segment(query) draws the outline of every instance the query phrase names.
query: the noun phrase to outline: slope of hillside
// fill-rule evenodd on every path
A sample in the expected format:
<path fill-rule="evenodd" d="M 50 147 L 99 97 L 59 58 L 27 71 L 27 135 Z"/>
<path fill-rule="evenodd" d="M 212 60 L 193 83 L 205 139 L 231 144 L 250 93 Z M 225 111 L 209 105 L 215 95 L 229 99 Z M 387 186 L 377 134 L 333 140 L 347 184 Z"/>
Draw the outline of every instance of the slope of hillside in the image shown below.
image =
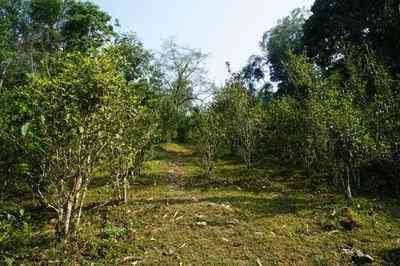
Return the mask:
<path fill-rule="evenodd" d="M 104 170 L 91 187 L 88 204 L 85 209 L 81 236 L 65 244 L 54 240 L 54 228 L 50 222 L 52 215 L 34 205 L 29 197 L 2 201 L 2 213 L 12 214 L 21 223 L 15 223 L 17 228 L 12 237 L 4 234 L 0 239 L 1 254 L 5 262 L 28 265 L 32 264 L 43 265 L 79 264 L 88 265 L 288 265 L 351 265 L 352 259 L 345 250 L 359 250 L 372 256 L 376 265 L 396 265 L 399 261 L 400 234 L 400 220 L 397 216 L 399 208 L 397 202 L 384 202 L 374 199 L 358 197 L 351 209 L 345 207 L 345 201 L 342 195 L 330 192 L 318 183 L 307 182 L 299 172 L 287 170 L 271 162 L 247 171 L 245 167 L 233 161 L 218 161 L 213 179 L 204 177 L 198 164 L 199 160 L 189 148 L 173 144 L 164 144 L 157 152 L 152 161 L 147 162 L 141 177 L 134 181 L 131 187 L 129 204 L 121 205 L 113 201 L 112 185 L 98 186 L 109 182 Z M 16 202 L 25 205 L 24 211 L 13 209 Z M 1 223 L 0 232 L 6 232 L 6 223 Z M 354 222 L 354 228 L 347 226 L 346 221 Z"/>

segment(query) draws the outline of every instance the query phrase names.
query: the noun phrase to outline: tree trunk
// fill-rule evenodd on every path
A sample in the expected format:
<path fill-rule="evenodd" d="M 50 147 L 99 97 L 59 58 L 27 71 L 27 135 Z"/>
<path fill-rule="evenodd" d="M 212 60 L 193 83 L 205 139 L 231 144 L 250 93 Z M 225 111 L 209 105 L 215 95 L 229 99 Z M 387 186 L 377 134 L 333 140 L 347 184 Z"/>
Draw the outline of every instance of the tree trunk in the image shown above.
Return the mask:
<path fill-rule="evenodd" d="M 246 160 L 247 166 L 247 170 L 250 170 L 251 166 L 251 151 L 249 147 L 248 148 L 246 152 L 247 153 L 246 158 L 247 156 Z"/>
<path fill-rule="evenodd" d="M 77 183 L 74 190 L 75 191 L 74 196 L 74 203 L 73 208 L 76 209 L 80 204 L 81 194 L 83 193 L 82 190 L 82 185 L 83 179 L 81 175 L 78 178 Z"/>
<path fill-rule="evenodd" d="M 7 70 L 7 69 L 11 63 L 11 61 L 8 61 L 3 70 L 2 75 L 0 81 L 0 92 L 1 92 L 5 78 Z"/>
<path fill-rule="evenodd" d="M 116 185 L 117 199 L 119 202 L 122 198 L 121 197 L 121 187 L 120 180 L 118 172 L 116 174 Z"/>
<path fill-rule="evenodd" d="M 75 225 L 77 230 L 79 230 L 80 223 L 82 211 L 83 206 L 86 195 L 87 189 L 88 184 L 86 183 L 85 183 L 82 194 L 80 198 L 79 209 L 77 217 L 76 223 Z"/>
<path fill-rule="evenodd" d="M 124 176 L 123 181 L 123 196 L 124 204 L 127 204 L 128 202 L 128 194 L 129 186 L 129 182 L 126 176 Z"/>
<path fill-rule="evenodd" d="M 64 220 L 64 230 L 63 234 L 64 236 L 68 236 L 72 228 L 71 224 L 73 225 L 77 222 L 74 218 L 75 214 L 75 211 L 78 207 L 80 203 L 80 199 L 82 194 L 81 188 L 82 190 L 82 185 L 83 179 L 81 175 L 79 175 L 76 181 L 76 183 L 73 189 L 69 194 L 66 206 L 66 210 L 63 212 L 65 213 Z"/>
<path fill-rule="evenodd" d="M 211 146 L 210 148 L 209 146 L 206 160 L 207 166 L 207 176 L 210 177 L 212 173 L 213 165 L 213 157 L 212 153 L 213 154 Z"/>
<path fill-rule="evenodd" d="M 69 234 L 70 228 L 70 224 L 72 213 L 73 204 L 74 200 L 74 197 L 70 197 L 67 202 L 67 204 L 65 212 L 64 222 L 63 235 L 66 236 Z"/>
<path fill-rule="evenodd" d="M 337 170 L 335 170 L 333 175 L 332 182 L 333 187 L 337 189 L 338 188 L 340 188 L 340 181 L 338 175 Z M 336 169 L 337 169 L 336 165 L 335 168 Z"/>
<path fill-rule="evenodd" d="M 360 190 L 361 188 L 361 180 L 359 172 L 360 171 L 355 168 L 357 167 L 354 167 L 354 164 L 351 164 L 351 173 L 353 177 L 354 183 L 356 186 L 357 190 Z"/>
<path fill-rule="evenodd" d="M 61 237 L 63 233 L 63 228 L 64 214 L 64 210 L 61 206 L 59 209 L 58 216 L 58 221 L 56 227 L 56 233 L 58 237 Z"/>
<path fill-rule="evenodd" d="M 346 199 L 347 199 L 349 205 L 351 205 L 353 200 L 351 189 L 350 178 L 350 170 L 348 166 L 346 167 L 346 171 L 345 190 Z"/>
<path fill-rule="evenodd" d="M 207 176 L 210 177 L 211 177 L 213 167 L 211 162 L 208 162 L 207 169 Z"/>

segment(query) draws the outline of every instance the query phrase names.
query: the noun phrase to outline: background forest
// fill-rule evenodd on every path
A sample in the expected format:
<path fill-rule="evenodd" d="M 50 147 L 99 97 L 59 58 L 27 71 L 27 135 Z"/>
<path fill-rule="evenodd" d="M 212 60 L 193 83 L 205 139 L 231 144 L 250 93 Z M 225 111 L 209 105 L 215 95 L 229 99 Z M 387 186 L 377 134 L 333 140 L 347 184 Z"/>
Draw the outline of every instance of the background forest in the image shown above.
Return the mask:
<path fill-rule="evenodd" d="M 112 249 L 133 234 L 128 225 L 117 225 L 107 222 L 114 213 L 124 216 L 132 212 L 134 228 L 146 228 L 146 218 L 133 213 L 140 208 L 132 203 L 149 184 L 174 183 L 179 177 L 198 190 L 189 202 L 197 203 L 208 188 L 230 186 L 238 191 L 265 192 L 275 184 L 283 185 L 295 178 L 298 185 L 295 191 L 321 198 L 319 207 L 325 206 L 323 195 L 334 195 L 329 206 L 335 213 L 317 219 L 318 226 L 331 232 L 339 228 L 335 221 L 343 226 L 358 227 L 373 229 L 364 223 L 372 223 L 375 233 L 354 233 L 349 239 L 363 237 L 375 245 L 365 249 L 383 261 L 382 248 L 398 249 L 399 222 L 397 217 L 382 213 L 397 207 L 400 189 L 400 0 L 316 0 L 311 10 L 296 9 L 273 28 L 266 31 L 259 43 L 262 53 L 250 57 L 247 64 L 235 73 L 226 61 L 230 77 L 223 86 L 217 86 L 209 79 L 205 65 L 208 55 L 202 51 L 179 45 L 173 40 L 165 41 L 160 54 L 146 49 L 135 34 L 118 32 L 119 24 L 92 2 L 68 0 L 0 0 L 0 264 L 45 264 L 51 261 L 60 264 L 84 264 L 91 261 L 122 264 L 147 262 L 126 253 L 146 254 L 147 242 L 136 244 L 134 251 Z M 178 251 L 165 248 L 152 256 L 167 257 L 147 264 L 198 263 L 208 259 L 185 254 L 175 257 Z M 338 255 L 310 255 L 306 249 L 302 259 L 295 259 L 299 264 L 334 265 L 350 262 Z M 266 213 L 288 208 L 298 206 L 287 198 L 277 207 L 264 207 L 261 194 L 256 194 L 255 209 Z M 288 260 L 271 262 L 259 255 L 246 261 L 243 265 L 291 264 L 290 251 L 284 251 Z M 181 173 L 171 167 L 162 173 L 162 156 L 180 163 L 193 163 Z M 236 182 L 221 174 L 223 162 L 231 162 L 235 176 L 247 177 Z M 88 230 L 101 230 L 102 240 L 88 240 Z M 203 227 L 214 223 L 197 215 L 196 226 Z M 171 193 L 171 189 L 165 188 L 151 192 L 163 197 Z M 387 263 L 400 263 L 400 251 L 397 257 L 384 258 Z M 312 244 L 323 250 L 327 239 Z M 156 180 L 148 175 L 152 170 L 161 172 Z M 234 266 L 238 261 L 221 261 L 215 262 Z M 384 221 L 369 220 L 365 217 L 386 217 Z M 180 217 L 177 210 L 171 217 L 173 221 Z M 238 242 L 254 241 L 242 236 Z M 247 193 L 237 204 L 246 201 Z M 218 251 L 225 257 L 234 255 Z M 276 175 L 270 169 L 281 169 Z M 178 193 L 175 198 L 187 197 Z"/>

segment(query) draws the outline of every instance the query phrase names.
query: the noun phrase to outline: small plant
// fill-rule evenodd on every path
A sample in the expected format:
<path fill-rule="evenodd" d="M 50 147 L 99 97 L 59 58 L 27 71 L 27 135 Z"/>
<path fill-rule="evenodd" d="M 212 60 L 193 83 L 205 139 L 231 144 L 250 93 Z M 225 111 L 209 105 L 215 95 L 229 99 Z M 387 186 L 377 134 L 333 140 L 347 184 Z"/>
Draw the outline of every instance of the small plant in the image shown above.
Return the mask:
<path fill-rule="evenodd" d="M 104 228 L 102 232 L 103 236 L 103 238 L 108 239 L 118 239 L 122 238 L 127 235 L 128 230 L 125 228 L 118 227 L 111 224 L 107 224 Z"/>
<path fill-rule="evenodd" d="M 4 263 L 6 265 L 13 265 L 14 260 L 19 248 L 29 244 L 32 234 L 32 225 L 30 221 L 31 220 L 29 215 L 27 215 L 23 209 L 20 209 L 15 211 L 4 211 L 0 212 L 0 264 Z"/>
<path fill-rule="evenodd" d="M 99 240 L 95 239 L 89 243 L 88 250 L 88 255 L 93 258 L 103 258 L 107 255 L 107 251 L 109 248 L 108 240 Z"/>

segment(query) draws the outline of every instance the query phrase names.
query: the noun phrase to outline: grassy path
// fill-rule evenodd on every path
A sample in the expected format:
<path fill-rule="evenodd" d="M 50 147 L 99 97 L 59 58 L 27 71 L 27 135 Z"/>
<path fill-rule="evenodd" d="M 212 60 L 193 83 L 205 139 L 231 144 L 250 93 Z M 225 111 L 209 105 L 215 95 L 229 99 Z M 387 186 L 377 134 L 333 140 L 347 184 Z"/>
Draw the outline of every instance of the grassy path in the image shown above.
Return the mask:
<path fill-rule="evenodd" d="M 381 265 L 385 256 L 400 246 L 400 221 L 393 214 L 398 206 L 363 198 L 356 198 L 356 207 L 350 211 L 343 211 L 345 201 L 341 195 L 324 191 L 322 186 L 307 182 L 297 171 L 289 171 L 271 163 L 248 171 L 241 165 L 231 161 L 218 161 L 213 179 L 202 177 L 202 170 L 198 166 L 198 160 L 190 149 L 174 144 L 166 144 L 161 147 L 153 160 L 147 163 L 142 177 L 138 179 L 130 192 L 131 200 L 128 205 L 107 205 L 86 210 L 82 235 L 77 243 L 60 248 L 59 244 L 52 244 L 48 247 L 39 247 L 30 251 L 37 261 L 55 261 L 72 264 L 161 265 L 350 265 L 352 260 L 341 252 L 342 248 L 353 247 L 371 255 L 376 259 L 375 265 Z M 100 190 L 112 197 L 111 188 L 93 186 L 88 199 L 93 203 L 108 200 L 100 197 Z M 349 212 L 362 226 L 351 231 L 345 230 L 340 224 L 340 220 L 348 216 Z"/>

